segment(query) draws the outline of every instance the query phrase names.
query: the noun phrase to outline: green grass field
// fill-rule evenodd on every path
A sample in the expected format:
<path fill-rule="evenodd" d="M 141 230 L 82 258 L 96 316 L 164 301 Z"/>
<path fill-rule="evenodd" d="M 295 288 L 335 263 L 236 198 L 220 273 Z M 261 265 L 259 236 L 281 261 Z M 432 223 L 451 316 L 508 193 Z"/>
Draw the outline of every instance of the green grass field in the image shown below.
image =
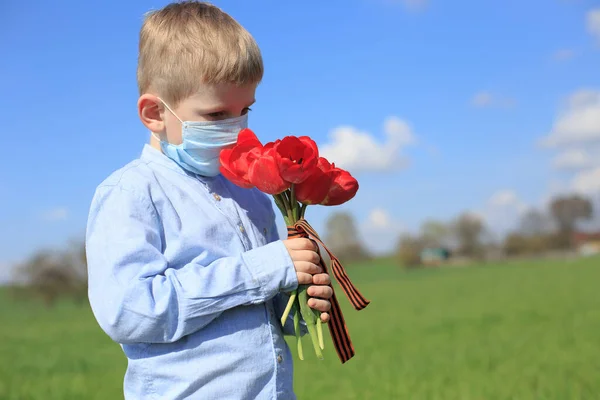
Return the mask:
<path fill-rule="evenodd" d="M 384 262 L 350 268 L 349 273 L 359 288 L 373 303 L 360 313 L 350 309 L 347 300 L 339 293 L 357 356 L 345 365 L 341 365 L 328 340 L 324 361 L 318 361 L 311 351 L 309 339 L 305 339 L 305 361 L 296 361 L 296 389 L 299 399 L 404 399 L 451 400 L 538 399 L 543 400 L 600 399 L 600 258 L 574 261 L 537 261 L 480 267 L 412 271 L 406 272 Z M 87 399 L 109 400 L 122 398 L 122 380 L 126 362 L 118 346 L 110 341 L 97 326 L 88 308 L 64 303 L 50 311 L 35 303 L 13 303 L 0 291 L 0 399 L 13 400 L 42 399 L 46 400 Z M 294 339 L 290 338 L 292 349 L 295 355 Z"/>

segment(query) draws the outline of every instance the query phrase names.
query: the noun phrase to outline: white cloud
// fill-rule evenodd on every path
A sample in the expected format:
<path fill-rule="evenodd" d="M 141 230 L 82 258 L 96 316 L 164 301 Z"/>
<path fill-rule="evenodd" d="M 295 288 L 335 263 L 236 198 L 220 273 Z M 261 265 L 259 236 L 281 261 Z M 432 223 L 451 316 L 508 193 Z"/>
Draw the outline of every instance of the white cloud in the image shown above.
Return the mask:
<path fill-rule="evenodd" d="M 385 171 L 403 168 L 407 166 L 407 159 L 400 154 L 402 149 L 409 145 L 414 144 L 416 140 L 411 128 L 406 122 L 396 117 L 388 117 L 384 123 L 385 142 L 381 143 L 373 136 L 367 132 L 359 130 L 351 126 L 341 126 L 333 130 L 330 135 L 331 142 L 320 146 L 320 154 L 341 168 L 347 169 L 352 172 L 369 171 Z"/>
<path fill-rule="evenodd" d="M 500 207 L 514 204 L 518 202 L 516 193 L 511 190 L 502 190 L 495 193 L 490 197 L 489 202 L 490 205 L 496 207 Z"/>
<path fill-rule="evenodd" d="M 547 147 L 567 146 L 572 145 L 600 141 L 600 91 L 585 89 L 573 93 L 569 97 L 563 110 L 556 119 L 554 123 L 551 131 L 546 137 L 542 139 L 541 144 Z"/>
<path fill-rule="evenodd" d="M 503 189 L 505 190 L 500 190 L 493 194 L 488 201 L 488 205 L 493 208 L 509 208 L 521 213 L 527 210 L 527 204 L 522 200 L 519 197 L 515 191 L 510 189 Z"/>
<path fill-rule="evenodd" d="M 582 171 L 575 175 L 572 181 L 572 189 L 583 194 L 600 194 L 600 166 L 595 168 Z"/>
<path fill-rule="evenodd" d="M 574 58 L 576 54 L 574 50 L 564 48 L 566 49 L 560 49 L 556 51 L 553 55 L 553 59 L 556 61 L 566 61 Z"/>
<path fill-rule="evenodd" d="M 515 100 L 510 98 L 505 98 L 498 96 L 486 91 L 482 91 L 477 93 L 472 97 L 471 102 L 472 105 L 479 108 L 492 107 L 511 107 L 515 105 Z"/>
<path fill-rule="evenodd" d="M 401 223 L 397 221 L 390 215 L 388 211 L 382 208 L 374 208 L 369 212 L 367 219 L 363 222 L 361 231 L 368 248 L 374 252 L 380 254 L 393 251 L 397 243 L 399 235 L 404 229 Z"/>
<path fill-rule="evenodd" d="M 68 215 L 68 209 L 65 207 L 56 207 L 58 208 L 50 209 L 43 213 L 42 218 L 43 220 L 51 222 L 64 220 L 67 219 Z"/>
<path fill-rule="evenodd" d="M 377 229 L 386 229 L 390 227 L 391 223 L 391 219 L 386 210 L 380 208 L 376 208 L 371 211 L 369 215 L 367 220 L 367 224 L 371 227 Z"/>
<path fill-rule="evenodd" d="M 586 22 L 587 28 L 589 33 L 595 37 L 596 39 L 600 41 L 600 8 L 596 8 L 589 11 L 586 16 Z"/>
<path fill-rule="evenodd" d="M 487 226 L 495 233 L 500 234 L 504 234 L 509 230 L 514 228 L 522 214 L 530 208 L 517 194 L 514 190 L 508 189 L 504 189 L 496 192 L 489 198 L 483 209 L 475 214 L 485 221 Z"/>
<path fill-rule="evenodd" d="M 493 99 L 491 94 L 487 92 L 481 92 L 476 94 L 475 94 L 472 99 L 472 103 L 474 106 L 481 107 L 485 107 L 491 105 Z"/>
<path fill-rule="evenodd" d="M 587 89 L 582 89 L 572 94 L 567 100 L 567 105 L 573 108 L 583 107 L 597 104 L 599 100 L 600 92 L 598 91 Z"/>
<path fill-rule="evenodd" d="M 586 168 L 592 165 L 593 163 L 592 157 L 590 155 L 586 150 L 580 149 L 568 149 L 554 158 L 553 164 L 556 169 L 581 169 Z"/>

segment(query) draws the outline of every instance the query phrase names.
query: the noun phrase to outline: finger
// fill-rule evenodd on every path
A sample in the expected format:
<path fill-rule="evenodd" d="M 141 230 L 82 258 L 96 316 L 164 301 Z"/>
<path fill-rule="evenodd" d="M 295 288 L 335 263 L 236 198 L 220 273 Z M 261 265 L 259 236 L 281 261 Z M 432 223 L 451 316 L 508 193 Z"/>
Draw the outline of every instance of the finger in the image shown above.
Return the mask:
<path fill-rule="evenodd" d="M 292 259 L 295 261 L 306 261 L 315 264 L 320 264 L 320 257 L 316 252 L 309 250 L 294 250 L 292 254 Z"/>
<path fill-rule="evenodd" d="M 328 300 L 327 299 L 331 298 L 333 294 L 333 290 L 331 287 L 327 286 L 310 286 L 307 290 L 307 292 L 309 296 Z M 313 275 L 313 279 L 314 281 L 314 277 Z"/>
<path fill-rule="evenodd" d="M 330 315 L 327 313 L 321 313 L 321 321 L 325 323 L 328 323 L 330 319 Z"/>
<path fill-rule="evenodd" d="M 298 283 L 300 284 L 307 285 L 311 283 L 312 281 L 312 276 L 313 275 L 302 272 L 297 272 Z"/>
<path fill-rule="evenodd" d="M 313 298 L 309 298 L 308 303 L 309 307 L 322 312 L 328 312 L 331 308 L 331 304 L 329 301 L 320 299 Z"/>
<path fill-rule="evenodd" d="M 311 275 L 320 274 L 324 271 L 323 270 L 320 266 L 310 262 L 306 261 L 296 261 L 295 263 L 294 261 L 294 266 L 297 272 L 301 272 L 306 273 Z"/>
<path fill-rule="evenodd" d="M 331 284 L 331 280 L 330 276 L 326 273 L 318 273 L 313 276 L 313 283 L 316 285 L 329 285 Z"/>
<path fill-rule="evenodd" d="M 313 251 L 309 251 L 311 252 L 308 252 L 309 261 L 315 264 L 320 264 L 321 260 L 319 254 Z"/>
<path fill-rule="evenodd" d="M 295 250 L 308 250 L 315 251 L 316 253 L 317 248 L 314 242 L 311 240 L 307 238 L 296 238 L 294 239 L 289 239 L 291 248 Z"/>

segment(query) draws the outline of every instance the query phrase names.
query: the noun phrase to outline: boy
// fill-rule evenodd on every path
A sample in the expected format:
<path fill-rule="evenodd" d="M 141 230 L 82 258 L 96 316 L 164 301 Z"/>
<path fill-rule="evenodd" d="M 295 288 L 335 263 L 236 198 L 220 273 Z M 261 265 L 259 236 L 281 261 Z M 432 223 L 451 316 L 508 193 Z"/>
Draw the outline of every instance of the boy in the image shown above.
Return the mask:
<path fill-rule="evenodd" d="M 192 1 L 172 4 L 147 16 L 140 32 L 138 75 L 139 90 L 138 111 L 141 121 L 152 134 L 140 157 L 114 173 L 98 186 L 91 205 L 86 236 L 90 303 L 100 326 L 112 339 L 120 344 L 129 361 L 123 387 L 126 399 L 295 399 L 292 384 L 292 357 L 282 335 L 294 333 L 290 321 L 282 329 L 279 320 L 288 299 L 285 294 L 301 284 L 309 284 L 310 306 L 322 312 L 321 319 L 327 323 L 332 292 L 328 275 L 321 270 L 315 244 L 307 239 L 280 240 L 277 234 L 274 211 L 267 196 L 257 191 L 239 188 L 219 175 L 219 151 L 235 142 L 238 132 L 246 127 L 249 108 L 254 101 L 256 87 L 264 72 L 259 49 L 250 34 L 228 15 L 212 5 Z"/>

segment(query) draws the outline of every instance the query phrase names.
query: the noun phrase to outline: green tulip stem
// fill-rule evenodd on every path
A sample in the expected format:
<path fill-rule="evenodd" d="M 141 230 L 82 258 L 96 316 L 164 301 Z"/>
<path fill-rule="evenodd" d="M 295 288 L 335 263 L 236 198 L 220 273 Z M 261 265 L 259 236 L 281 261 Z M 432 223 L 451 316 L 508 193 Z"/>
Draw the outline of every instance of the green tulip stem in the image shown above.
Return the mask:
<path fill-rule="evenodd" d="M 290 312 L 291 311 L 297 296 L 297 290 L 293 290 L 295 291 L 292 291 L 289 299 L 283 314 L 281 318 L 281 325 L 284 327 Z"/>
<path fill-rule="evenodd" d="M 302 204 L 300 211 L 300 218 L 304 219 L 305 214 L 308 204 Z"/>
<path fill-rule="evenodd" d="M 298 220 L 299 219 L 299 215 L 298 202 L 296 201 L 295 188 L 295 184 L 291 184 L 290 194 L 289 196 L 292 213 L 294 220 L 294 222 Z"/>
<path fill-rule="evenodd" d="M 316 325 L 319 344 L 320 349 L 324 351 L 324 344 L 323 329 L 322 325 L 323 323 L 321 319 L 321 312 L 317 310 L 313 310 L 315 314 L 316 318 Z"/>
<path fill-rule="evenodd" d="M 289 199 L 287 195 L 288 190 L 283 192 L 272 196 L 275 198 L 275 202 L 279 201 L 283 206 L 283 208 L 278 205 L 279 209 L 280 209 L 287 226 L 296 222 L 296 221 L 292 212 L 292 208 Z"/>
<path fill-rule="evenodd" d="M 284 193 L 286 201 L 287 213 L 288 213 L 289 223 L 288 225 L 292 225 L 296 223 L 296 218 L 294 214 L 294 209 L 292 201 L 291 196 L 290 190 L 286 190 Z"/>
<path fill-rule="evenodd" d="M 294 326 L 294 330 L 297 342 L 297 346 L 298 356 L 300 360 L 304 360 L 302 343 L 300 327 L 300 311 L 298 305 L 298 301 L 296 297 L 296 301 L 294 304 L 293 316 Z"/>
<path fill-rule="evenodd" d="M 290 194 L 290 190 L 288 189 L 285 190 L 285 191 L 281 193 L 281 194 L 282 199 L 286 205 L 287 208 L 291 208 Z"/>
<path fill-rule="evenodd" d="M 283 215 L 286 215 L 287 213 L 285 205 L 280 195 L 273 195 L 273 197 L 275 201 L 275 203 Z"/>
<path fill-rule="evenodd" d="M 298 299 L 300 306 L 300 312 L 305 323 L 312 341 L 315 352 L 318 358 L 322 360 L 323 357 L 319 343 L 318 335 L 316 327 L 316 318 L 312 308 L 308 304 L 308 296 L 307 291 L 308 285 L 300 285 L 298 289 Z"/>
<path fill-rule="evenodd" d="M 289 189 L 279 194 L 273 196 L 275 199 L 278 206 L 282 212 L 285 221 L 288 226 L 296 222 L 296 220 L 294 217 L 291 203 L 288 195 Z M 279 204 L 280 202 L 283 206 L 283 209 Z"/>

